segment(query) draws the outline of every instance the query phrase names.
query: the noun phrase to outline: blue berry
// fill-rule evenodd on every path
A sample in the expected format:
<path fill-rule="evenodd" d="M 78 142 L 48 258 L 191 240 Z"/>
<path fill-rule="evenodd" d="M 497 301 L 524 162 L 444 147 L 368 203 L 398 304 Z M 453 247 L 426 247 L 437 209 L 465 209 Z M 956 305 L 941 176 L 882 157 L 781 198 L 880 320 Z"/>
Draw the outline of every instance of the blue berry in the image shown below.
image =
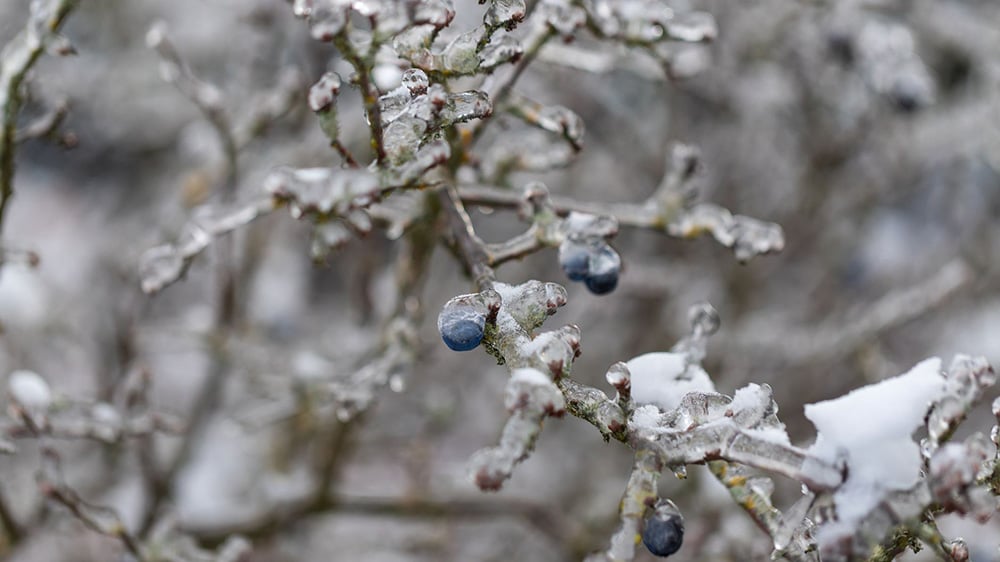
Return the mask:
<path fill-rule="evenodd" d="M 438 328 L 444 343 L 451 349 L 455 351 L 469 351 L 479 346 L 484 336 L 486 317 L 472 307 L 465 305 L 444 307 L 438 319 Z"/>
<path fill-rule="evenodd" d="M 591 248 L 584 244 L 576 241 L 566 240 L 559 246 L 559 262 L 563 270 L 569 279 L 573 281 L 583 281 L 589 273 L 589 265 L 591 252 Z"/>
<path fill-rule="evenodd" d="M 588 273 L 584 280 L 587 287 L 594 294 L 601 295 L 609 293 L 616 288 L 621 268 L 621 259 L 617 252 L 606 244 L 602 244 L 594 250 L 590 256 L 588 267 Z"/>
<path fill-rule="evenodd" d="M 679 512 L 675 509 L 659 509 L 646 519 L 642 535 L 642 540 L 647 549 L 656 556 L 667 557 L 677 552 L 682 545 L 684 531 L 683 520 Z"/>

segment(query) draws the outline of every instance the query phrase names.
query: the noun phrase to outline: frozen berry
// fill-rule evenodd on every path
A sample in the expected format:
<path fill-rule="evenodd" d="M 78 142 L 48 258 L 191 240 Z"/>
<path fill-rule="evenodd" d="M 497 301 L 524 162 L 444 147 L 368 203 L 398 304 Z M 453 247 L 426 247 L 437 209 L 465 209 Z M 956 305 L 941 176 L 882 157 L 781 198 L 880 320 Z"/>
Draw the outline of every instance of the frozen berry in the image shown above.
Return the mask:
<path fill-rule="evenodd" d="M 587 287 L 594 294 L 601 295 L 609 293 L 616 288 L 621 268 L 621 259 L 617 252 L 605 243 L 596 248 L 590 256 L 588 267 L 588 273 L 584 280 Z"/>
<path fill-rule="evenodd" d="M 438 328 L 444 343 L 451 349 L 455 351 L 468 351 L 476 348 L 482 341 L 484 334 L 486 317 L 471 306 L 463 305 L 446 306 L 439 316 L 438 321 Z"/>
<path fill-rule="evenodd" d="M 591 252 L 591 248 L 586 244 L 577 241 L 567 240 L 559 246 L 559 263 L 568 278 L 573 281 L 581 281 L 585 279 L 589 271 L 589 265 Z"/>
<path fill-rule="evenodd" d="M 656 556 L 667 557 L 677 552 L 682 546 L 684 530 L 683 519 L 680 513 L 670 501 L 661 503 L 650 516 L 646 518 L 642 534 L 642 541 L 649 551 Z"/>

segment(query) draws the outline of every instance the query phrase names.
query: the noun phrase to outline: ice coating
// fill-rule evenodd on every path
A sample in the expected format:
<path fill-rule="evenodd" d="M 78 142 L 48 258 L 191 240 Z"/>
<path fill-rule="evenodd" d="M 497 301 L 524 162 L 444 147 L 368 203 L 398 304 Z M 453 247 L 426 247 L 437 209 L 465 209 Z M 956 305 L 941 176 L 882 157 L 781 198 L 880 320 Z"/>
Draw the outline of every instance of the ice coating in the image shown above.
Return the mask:
<path fill-rule="evenodd" d="M 688 365 L 684 353 L 655 352 L 641 355 L 630 360 L 626 364 L 631 374 L 631 392 L 633 400 L 638 404 L 653 404 L 665 411 L 671 410 L 679 406 L 682 398 L 689 392 L 714 392 L 715 388 L 707 373 L 698 365 Z"/>

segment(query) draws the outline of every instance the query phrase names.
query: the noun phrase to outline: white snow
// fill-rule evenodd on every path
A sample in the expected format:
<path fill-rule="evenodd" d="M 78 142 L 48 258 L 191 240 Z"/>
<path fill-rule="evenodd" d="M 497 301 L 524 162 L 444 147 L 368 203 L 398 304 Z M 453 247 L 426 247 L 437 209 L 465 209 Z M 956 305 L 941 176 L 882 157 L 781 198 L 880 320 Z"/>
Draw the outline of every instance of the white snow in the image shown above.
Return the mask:
<path fill-rule="evenodd" d="M 686 394 L 696 391 L 705 392 L 714 392 L 715 388 L 707 373 L 698 365 L 687 365 L 685 354 L 662 352 L 641 355 L 630 360 L 626 364 L 631 375 L 631 395 L 636 404 L 653 404 L 666 411 L 676 408 Z"/>
<path fill-rule="evenodd" d="M 729 407 L 734 412 L 766 408 L 770 406 L 772 395 L 770 388 L 756 383 L 751 383 L 737 390 Z M 767 441 L 784 445 L 791 445 L 790 440 L 784 425 L 780 421 L 778 425 L 765 425 L 744 430 L 749 434 Z"/>
<path fill-rule="evenodd" d="M 920 477 L 921 461 L 919 448 L 910 435 L 922 424 L 930 404 L 943 392 L 945 380 L 941 374 L 941 359 L 931 358 L 918 364 L 905 374 L 863 387 L 838 398 L 805 406 L 805 415 L 817 428 L 818 436 L 809 453 L 832 464 L 844 460 L 848 468 L 848 479 L 834 495 L 839 522 L 820 529 L 820 543 L 833 539 L 841 532 L 856 528 L 856 523 L 877 505 L 887 491 L 905 489 L 915 484 Z"/>
<path fill-rule="evenodd" d="M 634 410 L 629 420 L 629 428 L 635 430 L 657 430 L 660 426 L 660 422 L 663 416 L 661 412 L 656 406 L 651 405 L 639 406 Z"/>
<path fill-rule="evenodd" d="M 8 380 L 8 391 L 11 399 L 27 410 L 33 412 L 43 412 L 49 409 L 52 402 L 52 393 L 49 385 L 41 376 L 34 372 L 26 370 L 18 370 L 11 373 Z"/>
<path fill-rule="evenodd" d="M 533 386 L 548 386 L 552 384 L 551 378 L 535 368 L 519 368 L 512 371 L 511 376 L 511 382 L 527 384 Z"/>

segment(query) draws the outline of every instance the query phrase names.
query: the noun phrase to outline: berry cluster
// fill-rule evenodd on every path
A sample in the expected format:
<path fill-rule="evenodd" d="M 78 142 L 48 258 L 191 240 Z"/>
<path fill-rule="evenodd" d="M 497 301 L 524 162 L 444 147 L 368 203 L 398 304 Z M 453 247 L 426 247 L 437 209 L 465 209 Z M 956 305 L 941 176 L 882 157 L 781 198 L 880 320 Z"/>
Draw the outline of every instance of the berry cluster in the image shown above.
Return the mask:
<path fill-rule="evenodd" d="M 582 240 L 570 238 L 562 243 L 559 248 L 559 261 L 563 270 L 571 281 L 582 281 L 591 292 L 598 295 L 608 294 L 616 288 L 621 268 L 621 259 L 618 253 L 602 239 Z"/>

